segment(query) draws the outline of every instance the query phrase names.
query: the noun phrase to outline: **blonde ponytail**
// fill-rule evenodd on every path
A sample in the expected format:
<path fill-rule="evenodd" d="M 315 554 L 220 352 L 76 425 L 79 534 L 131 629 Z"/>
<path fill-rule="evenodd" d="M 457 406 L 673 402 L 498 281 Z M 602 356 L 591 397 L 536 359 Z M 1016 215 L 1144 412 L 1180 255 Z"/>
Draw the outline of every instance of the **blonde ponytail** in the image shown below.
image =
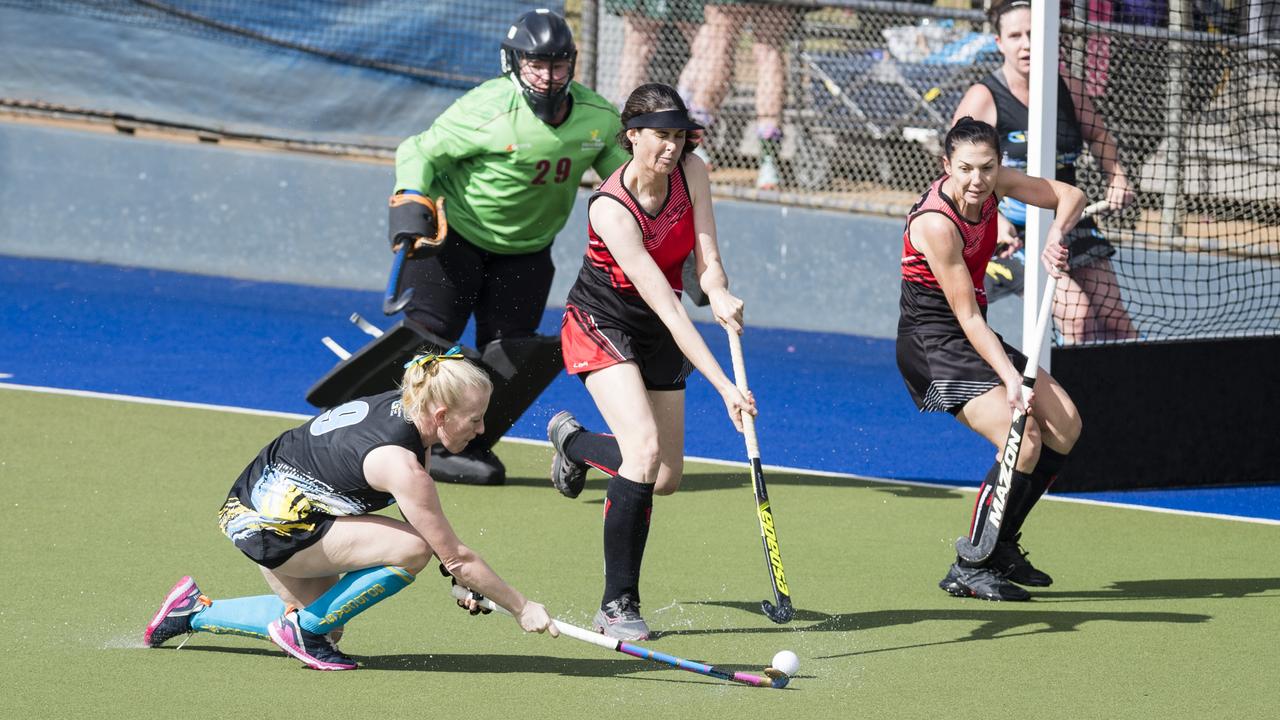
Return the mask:
<path fill-rule="evenodd" d="M 452 408 L 459 405 L 469 390 L 478 390 L 488 393 L 492 392 L 492 384 L 485 372 L 469 361 L 461 354 L 459 345 L 443 353 L 432 353 L 421 351 L 406 364 L 401 384 L 402 404 L 407 419 L 415 419 L 429 406 Z"/>

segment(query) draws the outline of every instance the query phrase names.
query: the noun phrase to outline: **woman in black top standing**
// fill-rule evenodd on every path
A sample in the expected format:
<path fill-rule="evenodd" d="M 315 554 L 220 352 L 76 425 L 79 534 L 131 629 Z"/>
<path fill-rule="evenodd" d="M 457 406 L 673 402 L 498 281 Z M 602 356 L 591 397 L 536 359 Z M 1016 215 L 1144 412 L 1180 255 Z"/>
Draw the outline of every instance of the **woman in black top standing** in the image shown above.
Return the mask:
<path fill-rule="evenodd" d="M 998 47 L 1004 58 L 1002 66 L 969 88 L 955 112 L 953 122 L 967 115 L 995 126 L 1001 142 L 1002 164 L 1026 171 L 1027 157 L 1028 106 L 1030 89 L 1031 3 L 1027 0 L 1005 0 L 995 5 L 990 13 Z M 1110 257 L 1116 252 L 1090 218 L 1083 218 L 1067 240 L 1069 251 L 1069 273 L 1059 284 L 1053 312 L 1064 344 L 1137 338 L 1137 332 L 1125 308 Z M 1134 196 L 1123 167 L 1119 164 L 1116 142 L 1106 128 L 1103 119 L 1085 93 L 1082 81 L 1059 75 L 1056 151 L 1058 181 L 1076 185 L 1076 161 L 1086 143 L 1108 181 L 1106 199 L 1113 210 L 1131 203 Z M 1026 218 L 1026 205 L 1010 198 L 1002 200 L 999 239 L 1005 256 L 1021 247 L 1021 230 Z"/>

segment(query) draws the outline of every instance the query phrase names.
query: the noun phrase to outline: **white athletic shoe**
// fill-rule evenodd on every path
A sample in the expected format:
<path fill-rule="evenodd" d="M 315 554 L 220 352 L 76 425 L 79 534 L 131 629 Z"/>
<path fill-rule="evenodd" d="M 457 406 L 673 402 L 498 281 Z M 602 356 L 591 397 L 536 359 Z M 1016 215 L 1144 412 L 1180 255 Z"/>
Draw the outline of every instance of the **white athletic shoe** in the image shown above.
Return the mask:
<path fill-rule="evenodd" d="M 779 174 L 776 162 L 772 155 L 762 155 L 760 163 L 756 183 L 756 188 L 760 190 L 777 190 L 779 186 Z"/>

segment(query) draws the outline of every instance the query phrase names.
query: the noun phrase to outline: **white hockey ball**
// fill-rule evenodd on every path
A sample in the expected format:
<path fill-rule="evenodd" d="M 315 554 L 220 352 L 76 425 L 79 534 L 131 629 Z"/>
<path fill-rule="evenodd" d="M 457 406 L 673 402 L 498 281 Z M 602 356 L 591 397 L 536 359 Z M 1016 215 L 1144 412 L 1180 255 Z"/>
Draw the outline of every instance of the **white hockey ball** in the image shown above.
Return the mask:
<path fill-rule="evenodd" d="M 770 666 L 790 676 L 794 676 L 799 669 L 799 658 L 795 653 L 789 650 L 782 650 L 775 654 Z"/>

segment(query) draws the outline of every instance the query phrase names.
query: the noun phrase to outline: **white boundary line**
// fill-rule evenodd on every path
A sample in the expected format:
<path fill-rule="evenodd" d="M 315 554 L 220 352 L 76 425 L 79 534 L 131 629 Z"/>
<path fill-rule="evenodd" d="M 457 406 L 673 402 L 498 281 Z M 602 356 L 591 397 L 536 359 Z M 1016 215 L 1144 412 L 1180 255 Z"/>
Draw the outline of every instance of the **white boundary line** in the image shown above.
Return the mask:
<path fill-rule="evenodd" d="M 294 419 L 309 419 L 311 415 L 237 407 L 169 400 L 108 393 L 6 383 L 0 382 L 0 389 L 27 391 L 38 393 L 61 395 L 153 405 L 226 412 L 230 413 Z"/>
<path fill-rule="evenodd" d="M 312 415 L 229 406 L 168 400 L 98 392 L 16 384 L 0 382 L 0 389 L 13 390 L 153 405 L 223 412 L 238 414 L 301 420 L 309 419 Z M 1045 495 L 1045 500 L 1212 519 L 1280 526 L 1280 520 L 1165 508 L 1096 500 L 1059 495 Z M 977 491 L 976 487 L 918 481 L 878 478 L 853 474 L 774 465 L 763 465 L 770 472 L 783 472 L 833 478 L 848 479 L 877 484 L 937 488 L 973 493 Z M 741 468 L 750 468 L 747 462 L 690 456 L 685 457 L 689 461 Z M 549 441 L 504 436 L 503 442 L 549 447 Z"/>

